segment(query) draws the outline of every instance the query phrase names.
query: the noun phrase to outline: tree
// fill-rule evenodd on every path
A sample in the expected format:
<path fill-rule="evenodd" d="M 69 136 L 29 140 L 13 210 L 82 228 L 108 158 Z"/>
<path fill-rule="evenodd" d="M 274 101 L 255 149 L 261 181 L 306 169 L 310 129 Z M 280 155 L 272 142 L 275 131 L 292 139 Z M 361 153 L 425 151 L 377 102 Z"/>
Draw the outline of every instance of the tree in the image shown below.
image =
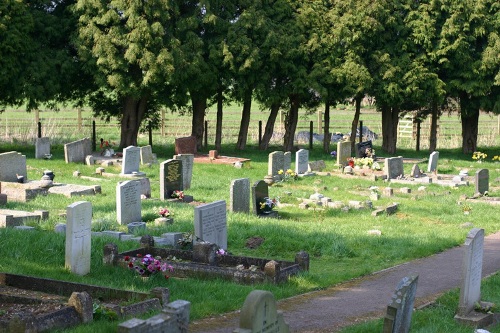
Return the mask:
<path fill-rule="evenodd" d="M 159 0 L 144 1 L 140 0 L 119 0 L 105 1 L 77 0 L 76 13 L 80 16 L 78 34 L 79 53 L 87 72 L 92 76 L 98 88 L 89 98 L 95 112 L 108 117 L 117 115 L 120 119 L 121 133 L 120 144 L 121 148 L 137 144 L 137 138 L 141 123 L 148 113 L 157 111 L 160 103 L 168 103 L 171 79 L 174 70 L 171 50 L 176 44 L 171 30 L 173 9 L 167 2 Z"/>

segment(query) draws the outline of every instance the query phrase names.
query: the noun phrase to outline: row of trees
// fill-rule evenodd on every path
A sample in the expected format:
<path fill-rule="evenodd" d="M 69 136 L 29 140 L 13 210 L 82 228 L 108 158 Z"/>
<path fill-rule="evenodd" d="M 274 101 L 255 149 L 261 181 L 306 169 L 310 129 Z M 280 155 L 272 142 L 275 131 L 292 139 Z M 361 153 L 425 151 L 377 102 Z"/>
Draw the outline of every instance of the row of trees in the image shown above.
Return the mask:
<path fill-rule="evenodd" d="M 91 105 L 96 115 L 109 119 L 117 116 L 121 122 L 121 147 L 137 144 L 137 136 L 143 119 L 157 120 L 160 107 L 167 107 L 177 112 L 192 112 L 192 132 L 201 148 L 205 113 L 209 105 L 217 104 L 216 149 L 221 146 L 223 107 L 228 102 L 242 103 L 242 115 L 237 147 L 245 149 L 252 101 L 257 100 L 269 115 L 260 149 L 266 150 L 279 109 L 286 110 L 284 150 L 292 149 L 299 108 L 312 109 L 324 104 L 325 151 L 329 150 L 330 107 L 353 96 L 357 106 L 352 126 L 356 129 L 362 97 L 367 94 L 374 97 L 382 114 L 383 149 L 390 154 L 396 151 L 398 119 L 402 112 L 417 109 L 421 117 L 432 116 L 430 149 L 435 149 L 437 120 L 441 112 L 453 110 L 454 100 L 462 119 L 463 152 L 468 153 L 476 150 L 479 110 L 500 113 L 500 5 L 497 0 L 406 0 L 398 1 L 376 0 L 198 0 L 5 0 L 0 3 L 0 103 L 13 105 L 27 103 L 30 110 L 42 103 L 68 102 Z"/>

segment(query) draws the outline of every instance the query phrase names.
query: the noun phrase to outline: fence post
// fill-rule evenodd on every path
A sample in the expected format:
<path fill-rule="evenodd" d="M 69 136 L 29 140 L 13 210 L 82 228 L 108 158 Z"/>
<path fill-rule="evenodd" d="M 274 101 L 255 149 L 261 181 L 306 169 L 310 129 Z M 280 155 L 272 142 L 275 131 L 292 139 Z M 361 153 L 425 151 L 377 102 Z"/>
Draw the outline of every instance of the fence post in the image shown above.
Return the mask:
<path fill-rule="evenodd" d="M 417 124 L 416 139 L 416 151 L 418 152 L 420 149 L 420 136 L 421 126 L 421 122 L 418 118 L 417 120 Z"/>
<path fill-rule="evenodd" d="M 262 138 L 262 121 L 259 121 L 258 136 L 258 141 L 259 147 L 261 146 Z"/>
<path fill-rule="evenodd" d="M 149 140 L 149 144 L 152 148 L 153 145 L 152 144 L 152 125 L 150 120 L 148 123 L 148 128 Z"/>
<path fill-rule="evenodd" d="M 38 133 L 37 137 L 40 138 L 42 137 L 41 132 L 41 123 L 42 122 L 38 121 Z"/>
<path fill-rule="evenodd" d="M 317 116 L 318 120 L 317 118 L 318 124 L 318 132 L 319 134 L 323 132 L 322 125 L 322 113 L 321 109 L 318 109 Z"/>
<path fill-rule="evenodd" d="M 96 150 L 96 127 L 95 120 L 93 120 L 92 123 L 92 148 L 95 153 Z M 81 122 L 79 120 L 79 127 L 81 124 Z M 80 116 L 80 111 L 79 114 Z M 78 119 L 80 120 L 81 118 Z"/>
<path fill-rule="evenodd" d="M 359 124 L 360 124 L 359 127 L 359 143 L 361 143 L 363 139 L 362 136 L 363 121 L 360 121 Z"/>
<path fill-rule="evenodd" d="M 208 147 L 208 121 L 205 120 L 205 124 L 204 137 L 204 144 L 206 150 Z"/>
<path fill-rule="evenodd" d="M 77 108 L 77 117 L 78 127 L 78 131 L 81 131 L 82 129 L 82 112 L 81 108 Z M 94 139 L 94 143 L 95 145 L 95 141 Z M 95 151 L 95 147 L 94 145 L 94 149 Z M 94 123 L 95 125 L 95 120 Z"/>
<path fill-rule="evenodd" d="M 165 136 L 165 132 L 164 128 L 165 124 L 165 110 L 166 109 L 162 108 L 161 115 L 161 136 L 163 137 Z"/>
<path fill-rule="evenodd" d="M 309 150 L 313 150 L 313 121 L 310 121 L 310 125 L 309 138 Z"/>

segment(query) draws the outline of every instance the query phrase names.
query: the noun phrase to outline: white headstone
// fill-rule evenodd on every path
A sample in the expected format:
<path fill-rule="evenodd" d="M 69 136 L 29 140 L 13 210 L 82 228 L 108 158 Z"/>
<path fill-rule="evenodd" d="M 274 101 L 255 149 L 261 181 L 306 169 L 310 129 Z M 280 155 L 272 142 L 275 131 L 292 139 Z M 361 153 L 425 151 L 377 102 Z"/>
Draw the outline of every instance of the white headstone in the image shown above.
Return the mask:
<path fill-rule="evenodd" d="M 434 151 L 434 152 L 430 154 L 428 165 L 427 172 L 436 172 L 437 170 L 439 156 L 439 152 L 438 151 Z"/>
<path fill-rule="evenodd" d="M 140 162 L 140 148 L 134 146 L 130 146 L 122 150 L 123 151 L 122 174 L 130 174 L 139 172 Z"/>
<path fill-rule="evenodd" d="M 140 222 L 142 218 L 141 213 L 141 183 L 135 180 L 131 180 L 118 183 L 116 189 L 116 198 L 117 216 L 117 220 L 119 224 L 126 225 L 132 222 Z"/>
<path fill-rule="evenodd" d="M 295 172 L 298 174 L 303 174 L 307 173 L 308 169 L 309 159 L 309 154 L 308 150 L 302 149 L 301 149 L 296 152 Z"/>
<path fill-rule="evenodd" d="M 72 204 L 67 207 L 66 212 L 67 219 L 66 230 L 65 261 L 65 267 L 69 269 L 73 273 L 80 275 L 84 275 L 90 273 L 91 245 L 91 230 L 92 206 L 90 202 L 80 201 Z"/>
<path fill-rule="evenodd" d="M 222 199 L 221 201 L 217 201 L 207 204 L 195 207 L 194 212 L 195 242 L 205 241 L 215 244 L 220 248 L 227 250 L 227 227 L 226 204 Z"/>

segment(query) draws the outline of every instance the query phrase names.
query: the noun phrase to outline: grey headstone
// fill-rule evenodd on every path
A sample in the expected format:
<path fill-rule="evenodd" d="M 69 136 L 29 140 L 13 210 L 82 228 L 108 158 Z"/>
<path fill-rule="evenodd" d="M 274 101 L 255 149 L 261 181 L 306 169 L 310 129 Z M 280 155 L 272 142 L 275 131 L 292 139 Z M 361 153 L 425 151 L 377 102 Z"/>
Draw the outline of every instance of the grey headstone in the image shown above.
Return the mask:
<path fill-rule="evenodd" d="M 196 240 L 208 242 L 215 244 L 220 248 L 227 250 L 227 228 L 226 205 L 225 201 L 222 200 L 195 207 L 194 212 L 194 227 Z"/>
<path fill-rule="evenodd" d="M 90 202 L 80 201 L 67 206 L 66 213 L 67 218 L 66 229 L 65 262 L 65 267 L 69 269 L 73 273 L 80 275 L 87 275 L 90 271 L 91 249 L 91 230 L 92 206 Z"/>
<path fill-rule="evenodd" d="M 291 165 L 292 153 L 290 152 L 285 152 L 284 155 L 283 171 L 285 172 L 290 169 L 291 169 Z"/>
<path fill-rule="evenodd" d="M 277 310 L 277 307 L 275 299 L 272 293 L 268 291 L 258 290 L 253 290 L 247 297 L 244 303 L 241 311 L 239 328 L 233 331 L 235 333 L 289 333 L 289 325 L 284 320 L 282 312 Z"/>
<path fill-rule="evenodd" d="M 261 210 L 260 209 L 260 202 L 262 202 L 264 198 L 269 197 L 268 188 L 268 184 L 262 180 L 258 180 L 252 187 L 252 192 L 253 210 L 254 214 L 260 214 Z"/>
<path fill-rule="evenodd" d="M 152 147 L 149 145 L 145 146 L 140 147 L 140 158 L 141 164 L 149 164 L 156 163 L 156 159 L 155 156 L 152 151 Z"/>
<path fill-rule="evenodd" d="M 2 153 L 0 155 L 0 181 L 11 182 L 17 182 L 18 178 L 17 175 L 24 177 L 24 182 L 27 182 L 27 177 L 26 156 L 14 151 L 10 152 Z"/>
<path fill-rule="evenodd" d="M 139 178 L 135 181 L 138 181 L 140 184 L 140 192 L 141 196 L 143 196 L 147 198 L 150 198 L 151 196 L 151 188 L 150 179 L 146 177 L 142 177 L 144 178 Z"/>
<path fill-rule="evenodd" d="M 295 172 L 298 174 L 304 174 L 308 171 L 309 155 L 309 151 L 305 149 L 301 149 L 296 152 L 295 165 Z"/>
<path fill-rule="evenodd" d="M 122 169 L 121 173 L 124 174 L 131 174 L 135 172 L 139 172 L 140 164 L 140 147 L 130 146 L 124 149 L 123 150 L 123 156 Z"/>
<path fill-rule="evenodd" d="M 468 233 L 465 241 L 464 250 L 464 256 L 462 270 L 462 285 L 460 291 L 460 295 L 458 311 L 458 315 L 465 316 L 474 310 L 474 305 L 481 300 L 480 290 L 481 286 L 483 256 L 484 234 L 484 229 L 474 228 Z"/>
<path fill-rule="evenodd" d="M 437 151 L 433 151 L 435 152 L 431 153 L 429 158 L 427 172 L 437 172 L 438 161 L 439 157 L 439 152 Z"/>
<path fill-rule="evenodd" d="M 390 157 L 392 158 L 387 158 L 385 159 L 384 168 L 384 174 L 387 175 L 387 179 L 394 179 L 401 176 L 404 176 L 403 162 L 403 158 L 401 157 Z"/>
<path fill-rule="evenodd" d="M 487 169 L 481 169 L 475 172 L 475 192 L 478 193 L 483 194 L 488 191 L 489 191 L 489 170 Z"/>
<path fill-rule="evenodd" d="M 133 234 L 139 231 L 147 229 L 146 228 L 146 223 L 144 222 L 130 222 L 132 223 L 128 223 L 127 226 L 128 233 Z M 120 239 L 123 240 L 123 236 L 121 236 Z"/>
<path fill-rule="evenodd" d="M 179 190 L 183 190 L 183 164 L 182 160 L 169 159 L 165 161 L 160 164 L 160 199 L 163 200 L 171 199 L 172 192 Z"/>
<path fill-rule="evenodd" d="M 173 157 L 174 160 L 181 160 L 182 162 L 182 172 L 183 176 L 182 179 L 183 183 L 182 186 L 183 190 L 187 190 L 191 188 L 191 184 L 193 171 L 194 159 L 194 155 L 192 154 L 178 154 Z"/>
<path fill-rule="evenodd" d="M 250 209 L 250 182 L 248 178 L 242 178 L 240 179 L 236 179 L 231 182 L 230 189 L 230 206 L 229 211 L 236 212 L 249 213 Z"/>
<path fill-rule="evenodd" d="M 88 137 L 83 139 L 68 143 L 64 145 L 65 161 L 67 163 L 85 163 L 85 159 L 87 155 L 92 155 L 92 146 L 91 141 Z"/>
<path fill-rule="evenodd" d="M 383 333 L 408 333 L 410 329 L 411 320 L 413 309 L 418 280 L 418 275 L 416 276 L 403 278 L 399 283 L 393 295 L 390 303 L 387 308 L 387 312 L 384 319 L 384 324 Z"/>
<path fill-rule="evenodd" d="M 45 158 L 50 155 L 50 147 L 51 149 L 50 143 L 50 139 L 47 137 L 42 137 L 40 138 L 36 138 L 35 145 L 35 158 L 37 159 L 41 159 Z"/>
<path fill-rule="evenodd" d="M 410 176 L 416 178 L 421 177 L 421 171 L 418 165 L 419 164 L 414 164 L 412 167 L 411 171 Z"/>
<path fill-rule="evenodd" d="M 347 159 L 351 157 L 352 152 L 351 151 L 351 142 L 349 141 L 345 141 L 343 142 L 338 142 L 337 145 L 337 163 L 338 165 L 347 166 L 348 162 Z"/>
<path fill-rule="evenodd" d="M 139 181 L 133 180 L 118 183 L 116 189 L 116 198 L 117 220 L 119 224 L 125 225 L 131 222 L 137 222 L 142 220 L 141 212 L 142 207 L 141 200 L 141 185 Z"/>
<path fill-rule="evenodd" d="M 284 152 L 280 151 L 277 151 L 270 153 L 268 159 L 268 175 L 277 176 L 279 170 L 283 170 L 284 166 Z"/>
<path fill-rule="evenodd" d="M 308 171 L 311 172 L 319 172 L 323 171 L 326 167 L 325 163 L 323 160 L 320 160 L 316 161 L 312 161 L 308 163 Z"/>

